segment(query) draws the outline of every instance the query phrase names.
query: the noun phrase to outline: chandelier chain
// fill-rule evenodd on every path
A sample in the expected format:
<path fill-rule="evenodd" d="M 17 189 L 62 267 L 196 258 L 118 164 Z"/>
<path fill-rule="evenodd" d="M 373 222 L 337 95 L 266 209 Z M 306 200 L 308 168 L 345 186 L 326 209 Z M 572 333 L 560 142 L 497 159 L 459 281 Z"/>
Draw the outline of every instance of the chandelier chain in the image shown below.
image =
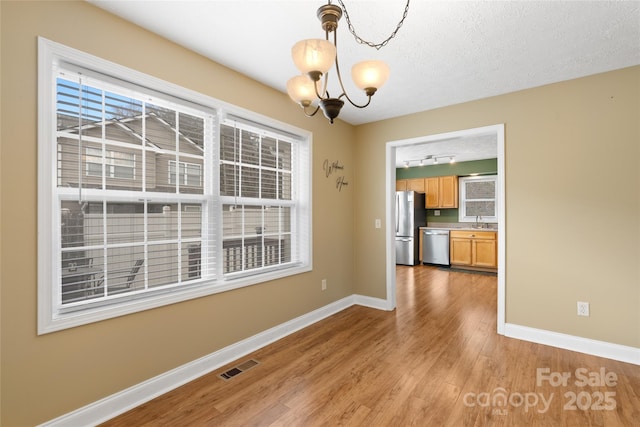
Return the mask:
<path fill-rule="evenodd" d="M 391 39 L 395 37 L 397 33 L 402 26 L 406 18 L 408 13 L 410 0 L 407 0 L 402 19 L 400 20 L 395 29 L 387 39 L 380 43 L 373 43 L 369 41 L 363 39 L 355 33 L 355 29 L 351 22 L 349 15 L 345 6 L 342 0 L 338 0 L 344 12 L 345 17 L 348 25 L 349 30 L 359 44 L 364 44 L 374 48 L 378 50 L 383 47 L 387 45 Z"/>

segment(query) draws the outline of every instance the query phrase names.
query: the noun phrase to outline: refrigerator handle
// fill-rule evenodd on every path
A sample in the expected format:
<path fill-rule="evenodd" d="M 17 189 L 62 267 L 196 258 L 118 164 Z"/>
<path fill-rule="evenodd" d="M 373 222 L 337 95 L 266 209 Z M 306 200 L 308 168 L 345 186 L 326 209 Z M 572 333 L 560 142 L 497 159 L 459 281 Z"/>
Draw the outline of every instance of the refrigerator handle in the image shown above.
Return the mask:
<path fill-rule="evenodd" d="M 399 196 L 396 192 L 396 210 L 395 214 L 396 218 L 396 230 L 395 228 L 396 234 L 399 230 L 399 212 L 398 214 L 399 208 Z"/>

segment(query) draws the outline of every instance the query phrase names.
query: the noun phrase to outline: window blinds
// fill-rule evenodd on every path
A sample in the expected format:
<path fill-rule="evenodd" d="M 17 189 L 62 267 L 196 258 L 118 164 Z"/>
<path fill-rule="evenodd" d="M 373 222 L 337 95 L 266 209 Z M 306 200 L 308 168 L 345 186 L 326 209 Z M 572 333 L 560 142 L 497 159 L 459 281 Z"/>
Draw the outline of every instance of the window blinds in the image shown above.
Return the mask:
<path fill-rule="evenodd" d="M 214 150 L 212 136 L 213 116 L 193 108 L 161 100 L 150 100 L 149 96 L 127 90 L 117 91 L 109 84 L 74 73 L 62 72 L 56 82 L 57 164 L 57 183 L 60 212 L 60 258 L 59 305 L 74 306 L 127 294 L 138 294 L 165 287 L 178 286 L 215 275 L 216 270 L 213 253 L 209 248 L 214 231 L 209 218 L 212 214 L 212 185 L 205 185 L 205 150 Z"/>
<path fill-rule="evenodd" d="M 285 134 L 279 135 L 272 130 L 229 119 L 221 126 L 220 159 L 220 192 L 223 205 L 223 239 L 222 258 L 224 274 L 258 271 L 278 267 L 299 261 L 294 227 L 297 204 L 293 184 L 298 153 L 297 143 Z"/>

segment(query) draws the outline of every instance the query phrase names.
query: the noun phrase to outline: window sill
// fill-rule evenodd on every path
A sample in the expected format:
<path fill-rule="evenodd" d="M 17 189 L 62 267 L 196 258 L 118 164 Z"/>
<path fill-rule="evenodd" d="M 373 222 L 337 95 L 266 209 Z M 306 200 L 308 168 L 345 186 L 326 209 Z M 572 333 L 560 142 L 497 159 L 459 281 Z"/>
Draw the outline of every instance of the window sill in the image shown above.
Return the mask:
<path fill-rule="evenodd" d="M 284 269 L 280 269 L 256 275 L 245 276 L 217 281 L 204 281 L 187 285 L 183 291 L 176 292 L 175 287 L 163 289 L 151 294 L 140 294 L 114 299 L 112 303 L 104 302 L 82 308 L 68 309 L 53 312 L 49 315 L 41 312 L 39 318 L 38 335 L 54 332 L 112 318 L 182 302 L 197 298 L 213 295 L 286 277 L 308 272 L 313 269 L 310 265 L 297 265 Z"/>

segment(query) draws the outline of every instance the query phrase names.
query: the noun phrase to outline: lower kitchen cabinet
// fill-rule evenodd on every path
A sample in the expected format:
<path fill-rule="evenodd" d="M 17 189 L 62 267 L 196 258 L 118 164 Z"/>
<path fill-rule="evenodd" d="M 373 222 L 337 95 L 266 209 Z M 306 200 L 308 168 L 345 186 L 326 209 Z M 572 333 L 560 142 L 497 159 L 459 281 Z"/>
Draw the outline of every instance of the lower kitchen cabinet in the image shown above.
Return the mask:
<path fill-rule="evenodd" d="M 472 266 L 485 267 L 497 268 L 497 244 L 494 236 L 494 240 L 473 239 L 472 244 Z"/>
<path fill-rule="evenodd" d="M 450 233 L 450 263 L 453 265 L 487 268 L 497 268 L 497 233 L 493 231 L 456 231 L 452 230 Z"/>
<path fill-rule="evenodd" d="M 472 256 L 471 254 L 472 250 L 471 239 L 465 238 L 455 238 L 452 236 L 450 236 L 450 263 L 453 265 L 471 265 Z"/>

